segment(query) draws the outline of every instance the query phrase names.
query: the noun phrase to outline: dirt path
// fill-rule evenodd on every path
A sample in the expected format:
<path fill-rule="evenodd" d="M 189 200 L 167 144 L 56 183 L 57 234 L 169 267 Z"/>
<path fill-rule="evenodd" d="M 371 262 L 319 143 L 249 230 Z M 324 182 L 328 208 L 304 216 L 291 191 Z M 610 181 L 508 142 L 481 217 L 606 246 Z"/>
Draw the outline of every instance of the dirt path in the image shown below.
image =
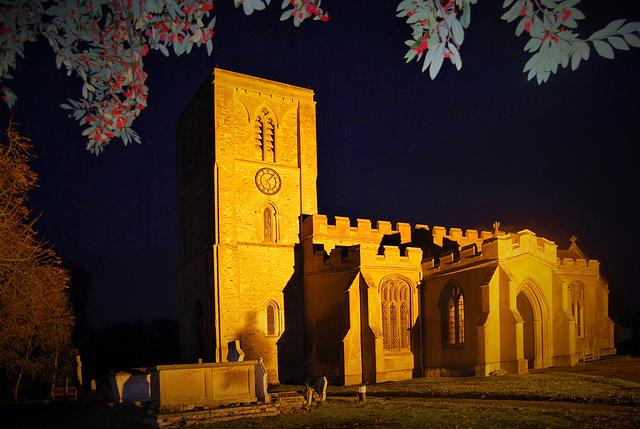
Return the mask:
<path fill-rule="evenodd" d="M 640 357 L 633 357 L 628 361 L 608 361 L 606 360 L 582 364 L 572 367 L 556 367 L 541 369 L 534 369 L 528 371 L 531 373 L 558 372 L 570 372 L 588 375 L 592 375 L 625 380 L 640 383 Z"/>

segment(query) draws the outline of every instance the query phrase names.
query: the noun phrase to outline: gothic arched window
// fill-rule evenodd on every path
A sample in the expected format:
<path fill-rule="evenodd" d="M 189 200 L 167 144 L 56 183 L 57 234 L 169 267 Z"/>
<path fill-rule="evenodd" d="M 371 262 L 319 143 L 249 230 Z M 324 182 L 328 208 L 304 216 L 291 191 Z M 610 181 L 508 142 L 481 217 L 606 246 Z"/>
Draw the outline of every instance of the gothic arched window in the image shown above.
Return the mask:
<path fill-rule="evenodd" d="M 255 136 L 256 158 L 263 161 L 275 162 L 275 121 L 267 108 L 263 108 L 255 119 Z"/>
<path fill-rule="evenodd" d="M 280 334 L 280 317 L 278 305 L 273 301 L 269 301 L 266 305 L 265 309 L 266 315 L 266 335 L 271 336 L 275 336 Z"/>
<path fill-rule="evenodd" d="M 584 290 L 581 284 L 572 284 L 571 287 L 571 296 L 572 314 L 574 318 L 575 322 L 576 330 L 578 337 L 584 337 Z"/>
<path fill-rule="evenodd" d="M 263 230 L 264 234 L 263 238 L 265 242 L 275 242 L 274 225 L 274 219 L 273 212 L 271 207 L 265 207 L 263 214 Z"/>
<path fill-rule="evenodd" d="M 444 329 L 444 335 L 445 343 L 449 345 L 460 344 L 465 341 L 464 312 L 464 298 L 461 287 L 451 283 L 445 290 L 441 306 L 442 322 Z"/>
<path fill-rule="evenodd" d="M 410 288 L 408 283 L 398 278 L 389 278 L 382 283 L 380 287 L 383 340 L 383 350 L 393 350 L 406 349 L 410 348 Z"/>

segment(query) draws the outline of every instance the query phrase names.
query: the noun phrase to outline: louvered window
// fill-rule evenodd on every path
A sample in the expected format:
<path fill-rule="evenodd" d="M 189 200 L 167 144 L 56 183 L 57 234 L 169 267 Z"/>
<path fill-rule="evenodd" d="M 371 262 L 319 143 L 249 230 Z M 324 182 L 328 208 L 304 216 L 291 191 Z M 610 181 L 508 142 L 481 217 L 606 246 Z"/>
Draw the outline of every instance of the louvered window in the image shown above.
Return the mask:
<path fill-rule="evenodd" d="M 255 119 L 255 148 L 256 158 L 263 161 L 275 162 L 275 129 L 274 120 L 267 109 L 265 107 Z"/>

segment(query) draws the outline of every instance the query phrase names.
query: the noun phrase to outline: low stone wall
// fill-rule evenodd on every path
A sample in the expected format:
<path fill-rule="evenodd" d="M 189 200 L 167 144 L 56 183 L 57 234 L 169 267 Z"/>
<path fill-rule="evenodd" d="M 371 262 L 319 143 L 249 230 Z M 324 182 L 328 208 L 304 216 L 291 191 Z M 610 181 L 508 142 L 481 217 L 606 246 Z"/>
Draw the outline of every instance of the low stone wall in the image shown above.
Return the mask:
<path fill-rule="evenodd" d="M 264 380 L 266 372 L 261 361 L 243 361 L 241 362 L 208 363 L 158 366 L 148 368 L 151 374 L 151 406 L 154 410 L 171 413 L 182 412 L 193 410 L 205 410 L 235 404 L 248 404 L 260 402 L 267 402 L 266 392 L 256 392 L 256 379 L 260 380 L 259 389 L 267 389 Z"/>
<path fill-rule="evenodd" d="M 281 392 L 272 394 L 270 403 L 262 403 L 245 406 L 229 407 L 223 407 L 215 409 L 201 410 L 195 410 L 177 413 L 151 413 L 146 415 L 142 420 L 146 425 L 160 429 L 176 428 L 198 424 L 209 424 L 238 419 L 271 416 L 283 413 L 289 413 L 293 409 L 304 409 L 308 404 L 299 392 Z"/>

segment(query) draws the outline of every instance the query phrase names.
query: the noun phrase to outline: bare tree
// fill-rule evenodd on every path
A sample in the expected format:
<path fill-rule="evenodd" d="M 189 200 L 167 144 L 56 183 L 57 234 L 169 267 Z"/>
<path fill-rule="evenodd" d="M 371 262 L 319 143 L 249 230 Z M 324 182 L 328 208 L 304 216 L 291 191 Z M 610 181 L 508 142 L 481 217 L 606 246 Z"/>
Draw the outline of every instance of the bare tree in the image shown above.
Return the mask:
<path fill-rule="evenodd" d="M 20 136 L 11 123 L 4 141 L 0 142 L 0 364 L 13 380 L 13 401 L 17 401 L 21 381 L 27 376 L 55 381 L 57 369 L 70 352 L 71 330 L 73 322 L 67 294 L 68 274 L 60 265 L 60 261 L 52 250 L 39 241 L 34 230 L 34 222 L 26 205 L 28 191 L 36 185 L 37 175 L 28 167 L 30 144 L 28 139 Z"/>

